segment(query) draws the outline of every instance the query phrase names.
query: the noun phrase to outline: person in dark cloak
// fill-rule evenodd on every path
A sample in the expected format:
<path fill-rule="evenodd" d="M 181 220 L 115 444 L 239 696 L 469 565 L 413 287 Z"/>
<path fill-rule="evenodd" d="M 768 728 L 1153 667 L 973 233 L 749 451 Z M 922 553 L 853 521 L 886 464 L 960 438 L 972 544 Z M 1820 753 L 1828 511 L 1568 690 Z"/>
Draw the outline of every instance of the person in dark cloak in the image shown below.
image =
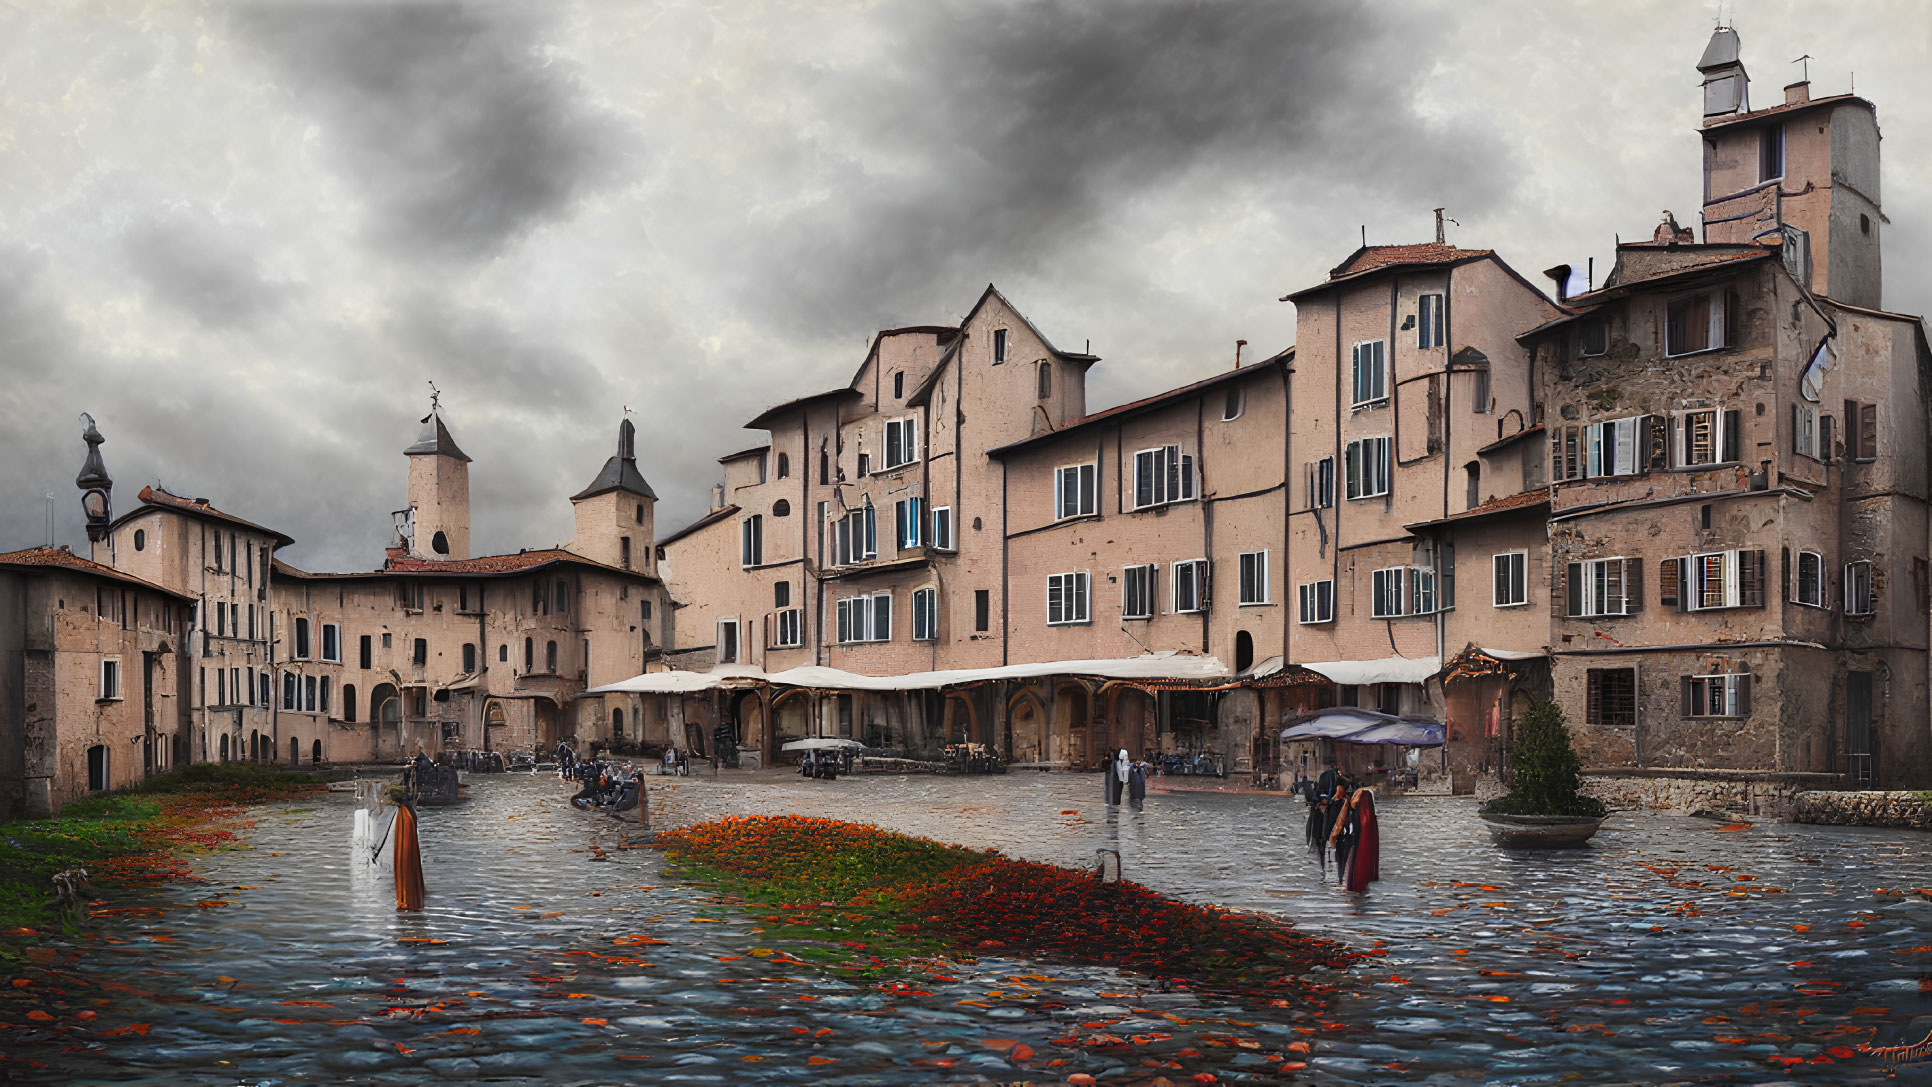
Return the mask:
<path fill-rule="evenodd" d="M 1368 884 L 1379 879 L 1379 827 L 1376 818 L 1373 790 L 1364 787 L 1355 789 L 1340 812 L 1332 833 L 1340 883 L 1345 890 L 1358 893 L 1366 891 Z"/>
<path fill-rule="evenodd" d="M 1331 759 L 1327 768 L 1316 782 L 1305 824 L 1305 839 L 1325 874 L 1328 852 L 1332 843 L 1333 833 L 1351 790 L 1351 783 L 1341 772 L 1335 759 Z M 1341 859 L 1338 852 L 1337 857 L 1338 866 Z"/>
<path fill-rule="evenodd" d="M 1114 769 L 1113 761 L 1109 759 L 1103 765 L 1102 775 L 1103 779 L 1103 795 L 1104 803 L 1110 806 L 1118 804 L 1120 800 L 1117 778 Z"/>
<path fill-rule="evenodd" d="M 1134 760 L 1130 766 L 1128 785 L 1129 800 L 1137 806 L 1143 802 L 1146 794 L 1147 763 L 1140 760 Z"/>

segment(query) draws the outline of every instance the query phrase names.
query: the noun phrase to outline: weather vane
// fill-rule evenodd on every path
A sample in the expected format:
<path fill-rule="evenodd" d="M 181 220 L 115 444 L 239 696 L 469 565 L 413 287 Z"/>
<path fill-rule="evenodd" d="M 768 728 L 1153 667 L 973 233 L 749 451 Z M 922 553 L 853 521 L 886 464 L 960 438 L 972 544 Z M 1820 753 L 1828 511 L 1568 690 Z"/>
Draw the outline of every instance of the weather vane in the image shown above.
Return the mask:
<path fill-rule="evenodd" d="M 431 395 L 432 411 L 436 410 L 439 404 L 440 392 L 437 388 L 433 381 L 426 381 L 431 390 Z"/>

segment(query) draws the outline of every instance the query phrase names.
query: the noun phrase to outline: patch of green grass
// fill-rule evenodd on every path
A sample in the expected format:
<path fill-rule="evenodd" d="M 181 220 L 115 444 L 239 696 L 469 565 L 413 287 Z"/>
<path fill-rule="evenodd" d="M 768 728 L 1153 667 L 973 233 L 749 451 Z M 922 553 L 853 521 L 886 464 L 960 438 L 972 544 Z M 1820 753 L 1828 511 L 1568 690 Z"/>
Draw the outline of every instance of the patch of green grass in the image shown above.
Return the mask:
<path fill-rule="evenodd" d="M 300 772 L 245 762 L 195 763 L 145 779 L 132 791 L 143 794 L 198 792 L 220 792 L 226 789 L 265 790 L 272 792 L 298 791 L 349 777 L 349 771 Z"/>
<path fill-rule="evenodd" d="M 52 818 L 11 821 L 0 825 L 0 933 L 22 928 L 45 927 L 54 920 L 52 878 L 59 871 L 86 867 L 97 881 L 106 862 L 153 849 L 153 844 L 144 834 L 163 813 L 159 800 L 131 795 L 112 795 L 77 801 Z"/>

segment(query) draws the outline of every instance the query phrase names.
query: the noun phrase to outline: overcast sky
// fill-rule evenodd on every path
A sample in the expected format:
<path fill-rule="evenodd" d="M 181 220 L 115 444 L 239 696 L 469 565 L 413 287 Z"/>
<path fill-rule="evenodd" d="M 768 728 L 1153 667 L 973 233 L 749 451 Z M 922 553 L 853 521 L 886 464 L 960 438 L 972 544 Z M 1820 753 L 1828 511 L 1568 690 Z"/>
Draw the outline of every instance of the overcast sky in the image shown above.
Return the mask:
<path fill-rule="evenodd" d="M 1381 3 L 863 0 L 466 5 L 0 1 L 0 550 L 45 541 L 44 492 L 54 491 L 60 540 L 80 546 L 78 413 L 97 417 L 122 511 L 147 482 L 214 503 L 297 538 L 287 558 L 310 569 L 372 569 L 405 497 L 405 458 L 434 380 L 470 466 L 476 553 L 553 545 L 571 536 L 569 497 L 609 456 L 624 405 L 638 412 L 640 467 L 658 491 L 661 534 L 702 513 L 719 456 L 755 443 L 740 425 L 765 406 L 848 381 L 876 328 L 956 321 L 992 281 L 1062 347 L 1098 352 L 1087 401 L 1094 409 L 1194 380 L 1230 364 L 1237 337 L 1268 353 L 1294 342 L 1294 309 L 1276 298 L 1318 280 L 1358 244 L 1429 241 L 1433 206 L 1447 206 L 1453 243 L 1495 248 L 1524 274 L 1594 255 L 1605 270 L 1615 235 L 1646 236 L 1665 208 L 1694 223 L 1700 199 L 1697 71 L 1717 4 L 1659 0 Z M 1757 106 L 1775 104 L 1809 52 L 1814 96 L 1856 89 L 1877 102 L 1883 135 L 1887 307 L 1920 314 L 1932 305 L 1932 24 L 1920 4 L 1739 0 L 1735 16 Z"/>

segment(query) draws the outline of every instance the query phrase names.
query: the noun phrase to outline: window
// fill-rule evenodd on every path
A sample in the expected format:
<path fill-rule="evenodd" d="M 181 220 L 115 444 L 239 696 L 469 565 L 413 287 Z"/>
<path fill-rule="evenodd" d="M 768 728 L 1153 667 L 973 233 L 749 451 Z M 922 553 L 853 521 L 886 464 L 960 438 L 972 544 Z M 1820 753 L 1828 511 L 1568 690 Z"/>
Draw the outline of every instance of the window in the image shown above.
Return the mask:
<path fill-rule="evenodd" d="M 1134 491 L 1136 508 L 1194 499 L 1196 494 L 1193 456 L 1182 454 L 1178 445 L 1162 447 L 1135 453 L 1135 472 Z"/>
<path fill-rule="evenodd" d="M 1513 551 L 1494 555 L 1492 559 L 1493 567 L 1493 607 L 1511 607 L 1527 604 L 1527 551 Z"/>
<path fill-rule="evenodd" d="M 641 503 L 634 508 L 634 522 L 641 525 L 643 523 L 645 510 Z"/>
<path fill-rule="evenodd" d="M 880 642 L 891 640 L 891 593 L 879 593 L 874 595 L 840 599 L 835 606 L 837 640 L 842 643 Z"/>
<path fill-rule="evenodd" d="M 354 723 L 357 719 L 357 690 L 353 684 L 345 684 L 342 689 L 342 718 L 345 722 Z"/>
<path fill-rule="evenodd" d="M 931 546 L 938 551 L 954 551 L 952 508 L 948 507 L 939 507 L 932 510 Z"/>
<path fill-rule="evenodd" d="M 136 529 L 133 535 L 134 550 L 141 551 L 145 549 L 145 530 L 141 529 Z"/>
<path fill-rule="evenodd" d="M 741 519 L 741 566 L 750 567 L 762 564 L 762 515 L 754 514 Z"/>
<path fill-rule="evenodd" d="M 1305 493 L 1306 508 L 1315 509 L 1332 507 L 1334 503 L 1335 485 L 1335 458 L 1325 457 L 1308 463 L 1305 467 Z"/>
<path fill-rule="evenodd" d="M 725 619 L 718 621 L 715 645 L 715 662 L 719 664 L 734 663 L 739 662 L 739 625 L 737 619 Z M 553 650 L 555 643 L 551 643 Z"/>
<path fill-rule="evenodd" d="M 364 635 L 359 638 L 359 667 L 366 670 L 373 668 L 372 639 L 370 635 Z"/>
<path fill-rule="evenodd" d="M 554 641 L 548 641 L 546 647 L 546 674 L 557 674 L 558 664 L 558 644 Z"/>
<path fill-rule="evenodd" d="M 1082 571 L 1049 575 L 1047 585 L 1047 624 L 1052 625 L 1064 625 L 1090 622 L 1090 575 Z"/>
<path fill-rule="evenodd" d="M 1845 614 L 1852 616 L 1869 616 L 1875 613 L 1875 596 L 1871 561 L 1862 560 L 1846 564 L 1844 573 L 1843 596 Z"/>
<path fill-rule="evenodd" d="M 974 594 L 974 628 L 976 632 L 987 632 L 990 628 L 990 590 L 984 589 L 977 589 Z"/>
<path fill-rule="evenodd" d="M 900 400 L 904 395 L 904 371 L 899 371 L 892 374 L 893 384 L 893 397 Z"/>
<path fill-rule="evenodd" d="M 1760 130 L 1760 160 L 1759 181 L 1764 182 L 1783 177 L 1785 170 L 1785 127 L 1781 122 L 1767 126 Z"/>
<path fill-rule="evenodd" d="M 791 583 L 787 581 L 782 581 L 774 584 L 773 590 L 774 594 L 774 608 L 782 608 L 790 607 Z"/>
<path fill-rule="evenodd" d="M 628 570 L 632 564 L 632 542 L 630 536 L 620 537 L 620 565 Z"/>
<path fill-rule="evenodd" d="M 1378 340 L 1354 344 L 1352 365 L 1353 385 L 1353 404 L 1358 407 L 1387 401 L 1386 382 L 1385 342 Z"/>
<path fill-rule="evenodd" d="M 992 333 L 993 364 L 1001 364 L 1006 361 L 1008 334 L 1008 329 L 996 329 Z"/>
<path fill-rule="evenodd" d="M 1239 384 L 1230 384 L 1225 392 L 1222 420 L 1227 421 L 1235 420 L 1241 415 L 1244 408 L 1244 393 Z"/>
<path fill-rule="evenodd" d="M 830 485 L 833 481 L 831 477 L 829 448 L 822 444 L 820 454 L 820 480 L 822 485 Z"/>
<path fill-rule="evenodd" d="M 499 661 L 507 663 L 508 659 L 509 647 L 507 643 L 503 643 L 499 645 Z"/>
<path fill-rule="evenodd" d="M 1607 727 L 1634 727 L 1636 720 L 1636 669 L 1627 667 L 1619 668 L 1588 669 L 1586 673 L 1586 724 Z"/>
<path fill-rule="evenodd" d="M 1203 610 L 1207 603 L 1208 591 L 1209 563 L 1204 559 L 1174 562 L 1171 567 L 1172 593 L 1172 612 L 1177 613 L 1194 613 Z"/>
<path fill-rule="evenodd" d="M 1418 301 L 1418 348 L 1441 347 L 1444 343 L 1444 296 L 1438 293 L 1420 294 Z"/>
<path fill-rule="evenodd" d="M 330 679 L 326 676 L 320 678 L 318 682 L 319 694 L 316 711 L 326 715 L 329 711 Z"/>
<path fill-rule="evenodd" d="M 885 425 L 885 450 L 883 470 L 890 470 L 912 462 L 918 459 L 918 440 L 913 417 L 898 420 L 887 421 Z"/>
<path fill-rule="evenodd" d="M 213 544 L 214 566 L 218 572 L 224 570 L 223 553 L 223 537 L 220 532 L 216 532 L 213 537 Z"/>
<path fill-rule="evenodd" d="M 937 639 L 937 596 L 936 589 L 931 587 L 915 590 L 912 595 L 913 640 L 929 641 Z"/>
<path fill-rule="evenodd" d="M 895 502 L 895 535 L 898 550 L 905 550 L 919 547 L 921 543 L 921 534 L 924 520 L 922 499 L 914 497 Z"/>
<path fill-rule="evenodd" d="M 1639 425 L 1649 418 L 1630 417 L 1588 425 L 1584 429 L 1585 476 L 1594 477 L 1637 474 L 1642 462 L 1639 455 Z"/>
<path fill-rule="evenodd" d="M 868 497 L 866 506 L 851 511 L 834 523 L 834 549 L 837 565 L 846 565 L 876 557 L 876 527 L 874 510 Z"/>
<path fill-rule="evenodd" d="M 1264 550 L 1239 554 L 1239 605 L 1262 605 L 1271 603 L 1271 595 L 1269 573 L 1269 551 Z"/>
<path fill-rule="evenodd" d="M 1681 705 L 1683 717 L 1744 717 L 1750 715 L 1750 676 L 1746 674 L 1716 674 L 1681 677 Z"/>
<path fill-rule="evenodd" d="M 1641 580 L 1641 565 L 1638 560 L 1619 558 L 1567 563 L 1567 615 L 1582 617 L 1627 615 L 1642 609 Z"/>
<path fill-rule="evenodd" d="M 1855 461 L 1866 462 L 1875 460 L 1877 455 L 1877 404 L 1846 400 L 1844 413 L 1846 451 Z"/>
<path fill-rule="evenodd" d="M 790 508 L 788 500 L 784 499 L 779 499 L 774 502 L 770 513 L 776 518 L 789 516 Z"/>
<path fill-rule="evenodd" d="M 294 623 L 294 657 L 298 659 L 309 659 L 311 655 L 310 633 L 309 620 L 305 618 L 295 618 Z"/>
<path fill-rule="evenodd" d="M 398 606 L 406 610 L 420 611 L 423 607 L 422 594 L 422 584 L 413 582 L 399 582 L 397 586 L 398 594 Z"/>
<path fill-rule="evenodd" d="M 1659 603 L 1673 605 L 1684 611 L 1694 611 L 1741 607 L 1763 607 L 1765 603 L 1765 553 L 1761 550 L 1726 550 L 1663 560 Z"/>
<path fill-rule="evenodd" d="M 1726 347 L 1726 297 L 1719 292 L 1705 292 L 1669 302 L 1667 310 L 1665 355 L 1676 356 Z"/>
<path fill-rule="evenodd" d="M 1043 400 L 1047 399 L 1051 396 L 1052 384 L 1052 365 L 1050 361 L 1042 360 L 1037 367 L 1037 398 Z"/>
<path fill-rule="evenodd" d="M 258 703 L 265 707 L 270 705 L 272 700 L 272 681 L 269 673 L 265 670 L 258 675 Z"/>
<path fill-rule="evenodd" d="M 1472 461 L 1465 465 L 1465 509 L 1473 509 L 1481 503 L 1481 479 L 1480 462 Z"/>
<path fill-rule="evenodd" d="M 1739 458 L 1739 446 L 1741 434 L 1741 413 L 1736 410 L 1707 409 L 1685 413 L 1676 423 L 1677 467 L 1692 467 L 1736 462 Z"/>
<path fill-rule="evenodd" d="M 1470 385 L 1471 389 L 1471 412 L 1485 415 L 1490 412 L 1492 398 L 1491 389 L 1491 376 L 1487 366 L 1469 371 L 1471 375 Z"/>
<path fill-rule="evenodd" d="M 1096 477 L 1097 467 L 1094 463 L 1055 468 L 1054 516 L 1056 520 L 1093 515 L 1096 511 Z"/>
<path fill-rule="evenodd" d="M 776 612 L 774 647 L 795 647 L 802 644 L 802 614 L 799 608 L 787 608 Z"/>
<path fill-rule="evenodd" d="M 225 604 L 216 601 L 214 605 L 216 614 L 216 637 L 226 637 L 228 609 Z M 106 607 L 101 605 L 97 604 L 97 612 L 101 618 L 106 619 Z M 305 629 L 302 625 L 306 621 L 298 621 L 298 630 L 303 631 L 305 643 Z"/>
<path fill-rule="evenodd" d="M 1796 583 L 1794 597 L 1796 603 L 1813 607 L 1824 607 L 1822 555 L 1814 552 L 1800 551 L 1797 557 Z"/>
<path fill-rule="evenodd" d="M 1431 567 L 1411 566 L 1409 573 L 1410 598 L 1408 602 L 1408 615 L 1425 615 L 1434 613 L 1438 608 L 1438 599 L 1436 573 Z"/>
<path fill-rule="evenodd" d="M 1405 613 L 1407 566 L 1373 570 L 1371 576 L 1371 614 L 1373 618 L 1397 618 Z"/>
<path fill-rule="evenodd" d="M 534 642 L 532 638 L 526 638 L 524 649 L 524 672 L 529 673 L 534 671 Z"/>
<path fill-rule="evenodd" d="M 99 699 L 104 700 L 118 700 L 122 698 L 121 662 L 119 658 L 102 658 L 100 665 L 100 676 Z"/>
<path fill-rule="evenodd" d="M 1304 584 L 1298 587 L 1299 600 L 1298 621 L 1302 624 L 1315 624 L 1332 622 L 1334 615 L 1334 584 L 1333 579 Z"/>
<path fill-rule="evenodd" d="M 322 660 L 336 662 L 341 662 L 340 633 L 339 625 L 332 623 L 323 623 L 321 627 L 321 638 Z"/>
<path fill-rule="evenodd" d="M 111 777 L 110 769 L 111 761 L 111 751 L 105 744 L 91 745 L 87 750 L 88 784 L 89 791 L 100 792 L 105 791 L 110 787 Z"/>
<path fill-rule="evenodd" d="M 282 709 L 286 711 L 298 711 L 300 707 L 299 678 L 295 673 L 284 671 L 283 676 Z"/>
<path fill-rule="evenodd" d="M 422 638 L 413 639 L 412 658 L 413 664 L 420 667 L 427 664 L 427 640 Z"/>
<path fill-rule="evenodd" d="M 564 580 L 560 580 L 555 583 L 555 603 L 554 610 L 560 614 L 567 612 L 569 601 L 569 583 Z"/>
<path fill-rule="evenodd" d="M 1578 323 L 1578 354 L 1587 357 L 1604 355 L 1607 351 L 1607 322 L 1601 318 L 1589 318 Z"/>
<path fill-rule="evenodd" d="M 1806 403 L 1796 403 L 1792 406 L 1794 447 L 1795 454 L 1817 460 L 1825 459 L 1821 450 L 1818 406 Z"/>
<path fill-rule="evenodd" d="M 1345 447 L 1346 496 L 1352 500 L 1381 496 L 1388 494 L 1390 479 L 1390 438 L 1378 437 L 1349 442 Z"/>
<path fill-rule="evenodd" d="M 1154 613 L 1154 597 L 1157 581 L 1157 566 L 1152 564 L 1128 565 L 1123 571 L 1122 619 L 1150 619 Z"/>
<path fill-rule="evenodd" d="M 463 674 L 470 674 L 477 671 L 477 647 L 471 643 L 465 643 L 462 648 Z"/>

